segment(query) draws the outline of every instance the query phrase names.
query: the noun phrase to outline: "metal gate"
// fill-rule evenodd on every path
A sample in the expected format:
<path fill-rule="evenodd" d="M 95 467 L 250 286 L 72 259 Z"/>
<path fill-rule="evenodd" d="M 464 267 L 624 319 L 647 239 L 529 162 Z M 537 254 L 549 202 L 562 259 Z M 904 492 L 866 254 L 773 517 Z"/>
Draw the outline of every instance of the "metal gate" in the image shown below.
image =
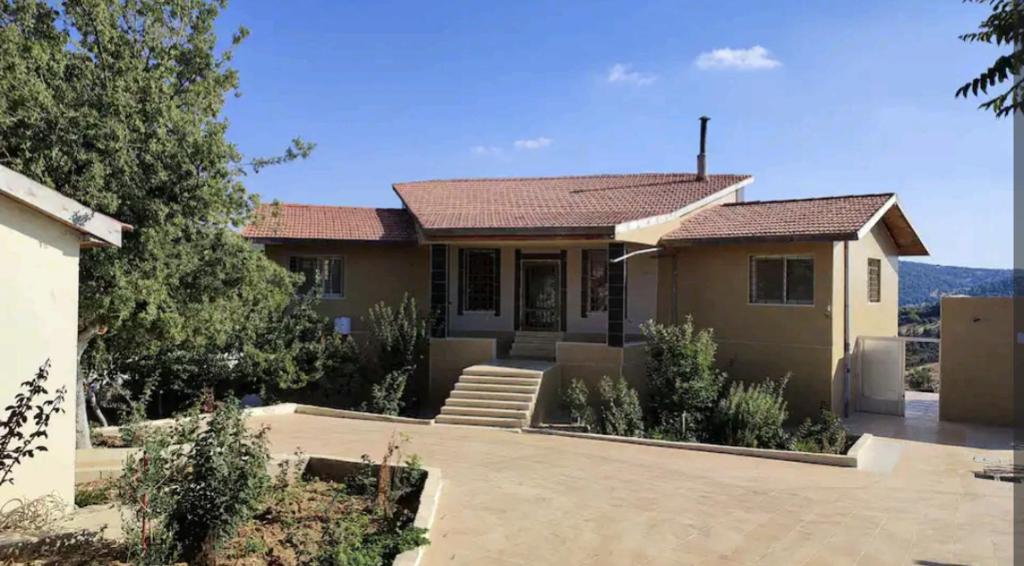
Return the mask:
<path fill-rule="evenodd" d="M 857 341 L 857 350 L 859 374 L 859 387 L 857 405 L 859 411 L 903 416 L 905 409 L 904 393 L 905 355 L 905 340 L 900 337 L 859 337 Z"/>

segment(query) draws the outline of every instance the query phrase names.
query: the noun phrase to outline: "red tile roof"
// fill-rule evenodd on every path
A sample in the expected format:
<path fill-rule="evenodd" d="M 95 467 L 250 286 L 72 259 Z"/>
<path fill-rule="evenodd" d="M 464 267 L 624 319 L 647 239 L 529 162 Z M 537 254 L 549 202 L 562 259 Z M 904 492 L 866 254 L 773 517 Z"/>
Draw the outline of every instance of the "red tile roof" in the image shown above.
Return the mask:
<path fill-rule="evenodd" d="M 413 218 L 405 209 L 306 205 L 295 204 L 261 205 L 254 215 L 251 223 L 243 228 L 242 235 L 254 239 L 300 239 L 413 242 L 417 240 Z"/>
<path fill-rule="evenodd" d="M 734 185 L 752 179 L 746 175 L 709 175 L 707 181 L 699 181 L 690 173 L 638 174 L 527 178 L 442 180 L 396 183 L 394 189 L 425 230 L 499 230 L 520 229 L 597 228 L 607 230 L 619 223 L 670 213 Z"/>
<path fill-rule="evenodd" d="M 814 239 L 838 240 L 855 238 L 857 233 L 894 194 L 880 194 L 769 201 L 756 201 L 715 206 L 698 212 L 682 222 L 679 227 L 662 238 L 665 242 L 693 242 Z"/>

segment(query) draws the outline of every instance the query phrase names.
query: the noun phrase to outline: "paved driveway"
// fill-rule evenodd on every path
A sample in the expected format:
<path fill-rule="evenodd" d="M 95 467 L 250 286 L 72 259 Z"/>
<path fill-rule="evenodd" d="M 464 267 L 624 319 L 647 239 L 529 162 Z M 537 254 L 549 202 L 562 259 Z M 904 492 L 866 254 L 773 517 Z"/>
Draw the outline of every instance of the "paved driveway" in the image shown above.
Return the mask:
<path fill-rule="evenodd" d="M 751 458 L 454 426 L 414 426 L 289 414 L 252 420 L 270 425 L 274 452 L 303 451 L 357 457 L 366 452 L 377 458 L 394 430 L 411 437 L 410 451 L 419 454 L 426 465 L 441 468 L 445 484 L 425 563 L 429 565 L 459 565 L 832 564 L 1011 564 L 1011 485 L 972 478 L 975 456 L 1008 458 L 1009 451 L 1001 450 L 1009 440 L 1004 430 L 976 433 L 951 432 L 946 445 L 934 431 L 932 441 L 881 439 L 891 464 L 878 466 L 880 473 Z M 879 426 L 879 421 L 867 417 L 853 426 Z M 915 437 L 893 425 L 892 437 Z"/>

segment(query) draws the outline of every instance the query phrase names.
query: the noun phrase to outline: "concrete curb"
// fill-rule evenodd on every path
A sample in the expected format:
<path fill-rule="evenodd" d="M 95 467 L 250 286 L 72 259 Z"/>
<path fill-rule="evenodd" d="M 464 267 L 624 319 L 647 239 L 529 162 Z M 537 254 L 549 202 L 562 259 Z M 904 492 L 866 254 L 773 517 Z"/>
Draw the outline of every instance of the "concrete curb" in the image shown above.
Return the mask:
<path fill-rule="evenodd" d="M 857 468 L 871 440 L 871 434 L 863 434 L 846 455 L 802 452 L 771 449 L 762 449 L 690 442 L 681 442 L 629 437 L 615 436 L 534 428 L 522 428 L 523 433 L 538 434 L 649 446 L 687 450 L 691 450 L 760 458 L 839 467 Z"/>

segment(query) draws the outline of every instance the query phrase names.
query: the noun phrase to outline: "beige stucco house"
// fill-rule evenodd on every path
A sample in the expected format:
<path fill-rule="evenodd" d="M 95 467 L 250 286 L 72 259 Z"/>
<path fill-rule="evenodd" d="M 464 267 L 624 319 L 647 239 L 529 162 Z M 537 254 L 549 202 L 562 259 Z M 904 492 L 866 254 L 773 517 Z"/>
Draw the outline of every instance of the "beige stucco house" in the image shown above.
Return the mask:
<path fill-rule="evenodd" d="M 95 212 L 77 202 L 18 173 L 0 166 L 0 313 L 0 400 L 5 406 L 12 401 L 22 382 L 29 380 L 46 361 L 50 362 L 49 378 L 46 385 L 51 395 L 61 387 L 66 388 L 65 413 L 54 417 L 47 431 L 49 437 L 43 443 L 49 451 L 39 453 L 15 469 L 13 485 L 0 486 L 0 506 L 14 499 L 27 501 L 53 492 L 70 505 L 74 500 L 76 348 L 77 341 L 79 252 L 82 248 L 102 246 L 120 247 L 122 231 L 128 226 L 111 218 Z"/>
<path fill-rule="evenodd" d="M 355 335 L 364 331 L 361 318 L 375 301 L 397 302 L 406 291 L 430 306 L 435 318 L 430 351 L 429 397 L 439 422 L 517 425 L 538 417 L 556 399 L 561 380 L 578 377 L 593 382 L 605 375 L 622 375 L 643 391 L 644 351 L 639 326 L 649 319 L 673 324 L 691 315 L 698 326 L 714 328 L 720 347 L 718 361 L 734 379 L 760 379 L 791 374 L 788 396 L 792 415 L 803 418 L 825 405 L 840 413 L 852 408 L 857 376 L 846 352 L 858 335 L 895 336 L 897 332 L 898 256 L 927 254 L 893 193 L 778 201 L 746 201 L 753 177 L 746 175 L 708 175 L 701 172 L 532 178 L 470 179 L 397 183 L 392 187 L 404 206 L 398 210 L 285 204 L 265 208 L 242 233 L 265 248 L 269 257 L 295 271 L 324 274 L 322 312 L 329 317 L 350 317 Z"/>

